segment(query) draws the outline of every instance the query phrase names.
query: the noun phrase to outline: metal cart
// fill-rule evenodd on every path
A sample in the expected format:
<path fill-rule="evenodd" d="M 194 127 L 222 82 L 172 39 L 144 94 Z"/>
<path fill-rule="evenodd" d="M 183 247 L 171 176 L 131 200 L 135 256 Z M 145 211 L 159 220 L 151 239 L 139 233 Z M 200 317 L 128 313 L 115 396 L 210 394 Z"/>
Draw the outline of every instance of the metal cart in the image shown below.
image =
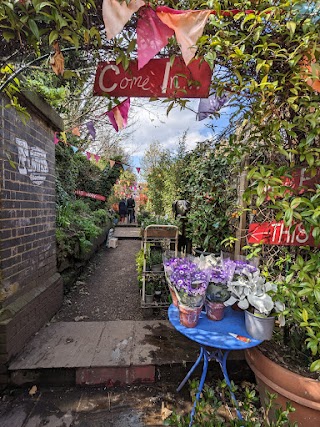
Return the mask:
<path fill-rule="evenodd" d="M 142 278 L 142 284 L 141 307 L 146 308 L 169 307 L 170 303 L 169 298 L 170 293 L 167 286 L 163 269 L 160 271 L 152 271 L 147 264 L 147 260 L 149 256 L 149 251 L 154 250 L 161 251 L 162 254 L 169 250 L 173 252 L 177 257 L 178 251 L 178 240 L 179 230 L 177 226 L 171 225 L 160 225 L 150 225 L 145 228 L 143 234 L 143 242 L 142 240 L 144 254 L 144 258 Z M 148 287 L 151 283 L 156 283 L 158 289 L 151 296 L 146 292 Z"/>

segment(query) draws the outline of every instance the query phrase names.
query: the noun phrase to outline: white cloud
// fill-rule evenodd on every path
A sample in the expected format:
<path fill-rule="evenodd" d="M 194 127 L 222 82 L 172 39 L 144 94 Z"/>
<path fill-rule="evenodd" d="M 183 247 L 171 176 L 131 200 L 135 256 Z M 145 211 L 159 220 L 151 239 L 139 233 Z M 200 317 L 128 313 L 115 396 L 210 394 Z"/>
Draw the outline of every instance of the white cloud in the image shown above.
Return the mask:
<path fill-rule="evenodd" d="M 146 100 L 143 106 L 141 100 L 138 101 L 138 105 L 132 104 L 130 115 L 136 122 L 134 130 L 126 144 L 128 150 L 133 156 L 142 157 L 152 141 L 157 141 L 165 148 L 173 150 L 177 147 L 179 140 L 185 131 L 187 131 L 186 144 L 188 150 L 194 148 L 197 142 L 204 140 L 212 135 L 212 131 L 205 126 L 206 121 L 196 122 L 196 113 L 199 101 L 197 100 L 191 100 L 188 104 L 189 109 L 180 110 L 180 107 L 176 107 L 171 110 L 167 117 L 166 111 L 169 104 L 158 102 L 150 102 Z"/>

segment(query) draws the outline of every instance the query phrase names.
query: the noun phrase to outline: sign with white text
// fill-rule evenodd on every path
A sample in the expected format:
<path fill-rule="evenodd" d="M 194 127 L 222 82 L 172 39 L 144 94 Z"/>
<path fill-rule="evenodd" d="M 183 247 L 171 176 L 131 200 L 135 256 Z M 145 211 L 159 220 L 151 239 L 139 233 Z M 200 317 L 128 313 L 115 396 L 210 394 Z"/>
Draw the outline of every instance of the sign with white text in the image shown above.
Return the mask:
<path fill-rule="evenodd" d="M 285 226 L 283 220 L 278 222 L 252 223 L 249 225 L 248 236 L 247 240 L 249 244 L 255 244 L 260 243 L 269 245 L 294 246 L 310 246 L 314 247 L 316 246 L 320 247 L 320 245 L 316 245 L 312 233 L 312 229 L 308 234 L 301 223 L 295 225 L 293 230 L 289 227 Z"/>
<path fill-rule="evenodd" d="M 192 61 L 186 66 L 182 58 L 176 58 L 171 65 L 169 58 L 152 59 L 139 71 L 137 61 L 131 61 L 127 70 L 123 69 L 122 65 L 114 62 L 103 62 L 99 63 L 97 68 L 94 85 L 94 95 L 108 95 L 116 97 L 146 97 L 169 98 L 208 98 L 212 72 L 208 64 L 203 60 L 198 59 Z"/>

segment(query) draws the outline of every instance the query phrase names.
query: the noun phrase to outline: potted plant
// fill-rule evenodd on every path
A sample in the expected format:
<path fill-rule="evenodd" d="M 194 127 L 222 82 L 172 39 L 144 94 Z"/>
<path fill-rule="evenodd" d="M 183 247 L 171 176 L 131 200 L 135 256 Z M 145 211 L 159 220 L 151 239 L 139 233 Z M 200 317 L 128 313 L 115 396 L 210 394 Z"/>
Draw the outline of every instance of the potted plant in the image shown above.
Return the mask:
<path fill-rule="evenodd" d="M 180 323 L 187 327 L 194 327 L 197 325 L 204 301 L 207 287 L 208 285 L 208 273 L 200 269 L 199 264 L 190 258 L 171 258 L 165 262 L 167 270 L 167 275 L 171 287 L 173 288 L 177 298 L 179 311 Z"/>
<path fill-rule="evenodd" d="M 225 303 L 227 305 L 232 305 L 236 303 L 240 309 L 245 310 L 245 323 L 247 331 L 253 338 L 260 340 L 271 340 L 275 317 L 270 314 L 279 313 L 280 324 L 284 325 L 284 318 L 281 314 L 284 310 L 284 305 L 279 301 L 274 301 L 274 296 L 277 292 L 277 286 L 275 283 L 267 282 L 265 277 L 260 274 L 260 270 L 256 267 L 242 261 L 228 261 L 236 266 L 232 280 L 228 282 L 227 287 L 230 292 L 231 296 Z"/>
<path fill-rule="evenodd" d="M 154 298 L 154 282 L 150 280 L 148 280 L 146 281 L 145 290 L 145 302 L 146 304 L 150 304 L 153 302 Z"/>
<path fill-rule="evenodd" d="M 151 271 L 157 272 L 161 272 L 163 270 L 163 266 L 162 251 L 160 246 L 159 248 L 155 247 L 152 251 L 150 247 L 150 253 L 149 257 L 150 261 Z"/>

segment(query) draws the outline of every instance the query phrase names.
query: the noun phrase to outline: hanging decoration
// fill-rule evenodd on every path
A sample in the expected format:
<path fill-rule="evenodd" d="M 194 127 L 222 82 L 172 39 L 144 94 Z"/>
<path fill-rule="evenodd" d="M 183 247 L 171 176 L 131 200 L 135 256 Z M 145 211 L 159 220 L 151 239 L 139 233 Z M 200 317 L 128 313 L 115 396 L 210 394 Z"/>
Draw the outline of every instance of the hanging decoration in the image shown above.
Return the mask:
<path fill-rule="evenodd" d="M 107 35 L 107 39 L 110 40 L 116 35 L 121 32 L 124 26 L 130 19 L 133 13 L 138 11 L 146 3 L 142 0 L 132 0 L 128 3 L 127 1 L 122 1 L 121 3 L 117 0 L 103 0 L 102 11 L 103 19 Z"/>
<path fill-rule="evenodd" d="M 80 132 L 79 127 L 76 127 L 72 129 L 72 134 L 76 136 L 80 137 Z"/>
<path fill-rule="evenodd" d="M 128 114 L 130 106 L 130 98 L 127 98 L 127 99 L 117 106 L 113 108 L 109 111 L 106 114 L 114 128 L 117 132 L 122 129 L 127 125 Z"/>
<path fill-rule="evenodd" d="M 95 140 L 96 136 L 96 132 L 93 121 L 90 121 L 86 123 L 86 125 L 87 129 L 93 140 Z"/>
<path fill-rule="evenodd" d="M 60 48 L 59 44 L 56 40 L 53 44 L 53 48 L 55 52 L 53 56 L 50 57 L 50 64 L 55 74 L 63 76 L 64 72 L 64 58 Z"/>
<path fill-rule="evenodd" d="M 57 135 L 58 135 L 58 132 L 54 132 L 54 144 L 57 145 L 58 144 L 60 140 Z"/>
<path fill-rule="evenodd" d="M 110 160 L 109 163 L 110 163 L 110 167 L 113 168 L 115 164 L 115 161 L 114 160 Z"/>
<path fill-rule="evenodd" d="M 214 94 L 213 94 L 208 97 L 209 98 L 204 98 L 200 99 L 198 109 L 197 118 L 198 122 L 203 120 L 212 114 L 216 113 L 217 112 L 224 106 L 228 99 L 228 95 L 223 95 L 220 97 Z"/>
<path fill-rule="evenodd" d="M 138 64 L 138 71 L 151 60 L 163 48 L 167 45 L 169 38 L 174 35 L 174 30 L 170 28 L 160 20 L 155 11 L 151 8 L 143 8 L 140 13 L 137 25 L 137 42 Z"/>
<path fill-rule="evenodd" d="M 212 72 L 208 63 L 200 59 L 193 59 L 187 67 L 181 57 L 176 57 L 173 62 L 168 58 L 151 59 L 142 69 L 138 70 L 138 66 L 137 61 L 130 61 L 128 67 L 125 71 L 123 66 L 114 62 L 103 62 L 99 63 L 97 68 L 94 85 L 94 95 L 100 96 L 106 94 L 110 96 L 119 97 L 128 96 L 132 97 L 185 98 L 203 98 L 208 96 L 211 80 Z"/>
<path fill-rule="evenodd" d="M 160 6 L 156 8 L 156 13 L 160 20 L 170 28 L 174 30 L 177 41 L 180 45 L 182 56 L 187 66 L 195 55 L 197 49 L 196 44 L 198 39 L 202 36 L 204 28 L 208 18 L 211 13 L 211 10 L 178 10 L 172 9 L 166 6 Z"/>
<path fill-rule="evenodd" d="M 140 167 L 136 167 L 137 173 L 140 174 L 141 167 L 140 169 Z"/>

